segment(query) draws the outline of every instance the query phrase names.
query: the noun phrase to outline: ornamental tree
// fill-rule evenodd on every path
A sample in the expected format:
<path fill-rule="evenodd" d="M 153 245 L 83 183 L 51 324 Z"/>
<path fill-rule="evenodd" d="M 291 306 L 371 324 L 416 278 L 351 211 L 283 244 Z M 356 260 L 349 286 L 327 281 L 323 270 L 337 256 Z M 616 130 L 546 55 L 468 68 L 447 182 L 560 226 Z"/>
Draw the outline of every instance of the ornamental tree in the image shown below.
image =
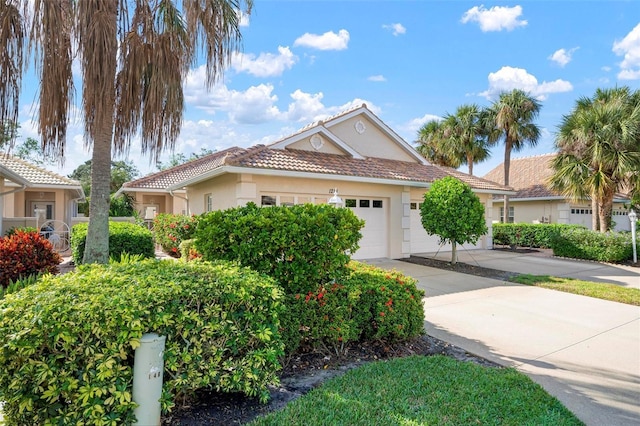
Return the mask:
<path fill-rule="evenodd" d="M 472 192 L 470 186 L 455 178 L 448 176 L 434 181 L 429 191 L 424 194 L 424 200 L 421 206 L 421 220 L 424 228 L 429 235 L 439 235 L 441 244 L 451 242 L 452 250 L 451 264 L 457 263 L 456 245 L 467 243 L 475 244 L 479 238 L 488 232 L 484 216 L 484 208 L 477 195 Z"/>

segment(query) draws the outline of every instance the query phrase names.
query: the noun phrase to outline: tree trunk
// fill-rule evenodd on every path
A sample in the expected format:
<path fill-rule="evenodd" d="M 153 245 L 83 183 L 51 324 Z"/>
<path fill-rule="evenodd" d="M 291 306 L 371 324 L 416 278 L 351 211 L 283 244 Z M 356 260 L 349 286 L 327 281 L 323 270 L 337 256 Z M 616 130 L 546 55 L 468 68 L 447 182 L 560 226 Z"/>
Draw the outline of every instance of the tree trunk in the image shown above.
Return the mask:
<path fill-rule="evenodd" d="M 614 191 L 608 190 L 604 195 L 601 201 L 600 206 L 599 216 L 600 224 L 600 232 L 605 232 L 609 231 L 611 226 L 612 212 L 613 203 Z"/>
<path fill-rule="evenodd" d="M 454 242 L 452 242 L 452 253 L 451 264 L 454 265 L 457 263 L 457 250 L 456 243 Z"/>
<path fill-rule="evenodd" d="M 591 203 L 592 219 L 592 230 L 594 231 L 598 231 L 599 229 L 599 206 L 598 201 L 595 195 L 592 195 Z"/>
<path fill-rule="evenodd" d="M 468 169 L 468 173 L 469 175 L 473 175 L 473 159 L 471 156 L 467 156 Z"/>
<path fill-rule="evenodd" d="M 511 143 L 508 139 L 505 143 L 504 169 L 504 185 L 509 187 L 510 162 L 511 147 Z M 504 211 L 503 218 L 503 223 L 508 223 L 509 213 L 509 196 L 505 194 L 504 197 L 503 207 Z"/>
<path fill-rule="evenodd" d="M 117 32 L 118 7 L 116 2 L 97 2 L 85 11 L 89 16 L 84 17 L 86 25 L 83 43 L 83 99 L 85 115 L 85 135 L 92 138 L 92 165 L 90 211 L 83 263 L 97 263 L 106 264 L 109 260 L 109 218 L 111 167 L 111 154 L 113 134 L 115 102 L 115 87 L 118 43 Z"/>

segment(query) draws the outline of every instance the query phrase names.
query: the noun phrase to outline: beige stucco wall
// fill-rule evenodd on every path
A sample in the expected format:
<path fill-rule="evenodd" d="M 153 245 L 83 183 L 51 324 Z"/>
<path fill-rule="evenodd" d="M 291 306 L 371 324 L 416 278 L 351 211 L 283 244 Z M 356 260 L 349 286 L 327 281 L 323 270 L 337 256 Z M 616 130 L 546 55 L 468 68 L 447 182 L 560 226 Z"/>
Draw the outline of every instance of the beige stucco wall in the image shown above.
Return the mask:
<path fill-rule="evenodd" d="M 382 132 L 377 126 L 363 115 L 361 115 L 339 123 L 330 127 L 330 131 L 335 134 L 343 141 L 347 141 L 350 146 L 363 156 L 368 157 L 382 158 L 402 161 L 417 162 L 417 160 L 395 143 L 392 143 L 386 133 Z M 362 134 L 358 133 L 355 128 L 355 124 L 361 120 L 364 124 L 366 129 Z"/>
<path fill-rule="evenodd" d="M 319 134 L 315 134 L 312 136 L 304 139 L 294 143 L 287 146 L 287 149 L 294 149 L 317 152 L 335 154 L 345 154 L 344 150 L 335 145 L 334 143 L 324 136 Z M 322 145 L 320 149 L 316 149 L 312 146 L 311 141 L 311 137 L 318 137 L 322 141 Z"/>

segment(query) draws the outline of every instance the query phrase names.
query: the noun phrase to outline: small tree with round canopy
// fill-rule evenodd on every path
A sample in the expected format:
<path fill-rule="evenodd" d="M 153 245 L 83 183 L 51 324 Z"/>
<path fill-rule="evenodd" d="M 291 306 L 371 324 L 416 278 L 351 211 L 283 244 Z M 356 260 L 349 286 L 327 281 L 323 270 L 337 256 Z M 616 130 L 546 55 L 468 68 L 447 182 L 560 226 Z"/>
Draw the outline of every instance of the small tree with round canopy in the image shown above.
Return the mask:
<path fill-rule="evenodd" d="M 470 186 L 451 176 L 448 176 L 434 181 L 429 191 L 424 194 L 424 200 L 420 207 L 421 219 L 424 228 L 429 235 L 439 235 L 441 244 L 451 242 L 452 250 L 451 264 L 457 263 L 457 244 L 471 243 L 475 244 L 481 236 L 487 233 L 488 229 L 485 223 L 484 208 L 477 195 L 471 190 Z"/>

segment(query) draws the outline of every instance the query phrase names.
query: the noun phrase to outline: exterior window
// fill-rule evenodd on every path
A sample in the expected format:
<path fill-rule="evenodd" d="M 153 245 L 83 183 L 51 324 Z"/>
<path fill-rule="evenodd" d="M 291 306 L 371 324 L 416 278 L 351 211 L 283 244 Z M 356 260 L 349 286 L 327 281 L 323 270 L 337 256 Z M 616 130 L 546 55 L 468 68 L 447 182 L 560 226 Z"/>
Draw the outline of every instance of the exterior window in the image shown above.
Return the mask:
<path fill-rule="evenodd" d="M 261 195 L 261 205 L 264 206 L 275 206 L 276 204 L 276 197 L 274 196 L 263 195 L 262 197 Z"/>
<path fill-rule="evenodd" d="M 294 204 L 294 197 L 292 196 L 281 196 L 280 199 L 280 205 L 283 206 L 293 206 Z"/>
<path fill-rule="evenodd" d="M 346 199 L 345 202 L 345 206 L 351 208 L 355 208 L 356 206 L 356 200 L 354 199 Z"/>
<path fill-rule="evenodd" d="M 207 193 L 209 194 L 205 194 L 205 210 L 206 212 L 210 212 L 213 211 L 213 197 L 211 193 Z"/>
<path fill-rule="evenodd" d="M 410 209 L 412 210 L 416 210 L 417 208 L 417 203 L 413 202 L 414 203 L 410 203 Z"/>
<path fill-rule="evenodd" d="M 359 200 L 359 207 L 364 208 L 369 208 L 370 206 L 370 200 Z"/>
<path fill-rule="evenodd" d="M 509 212 L 508 219 L 507 223 L 514 223 L 514 207 L 512 206 L 509 207 Z M 504 220 L 504 207 L 500 207 L 500 221 L 501 223 L 505 223 Z"/>
<path fill-rule="evenodd" d="M 381 208 L 383 207 L 383 203 L 382 200 L 373 200 L 373 204 L 372 202 L 373 208 Z"/>

